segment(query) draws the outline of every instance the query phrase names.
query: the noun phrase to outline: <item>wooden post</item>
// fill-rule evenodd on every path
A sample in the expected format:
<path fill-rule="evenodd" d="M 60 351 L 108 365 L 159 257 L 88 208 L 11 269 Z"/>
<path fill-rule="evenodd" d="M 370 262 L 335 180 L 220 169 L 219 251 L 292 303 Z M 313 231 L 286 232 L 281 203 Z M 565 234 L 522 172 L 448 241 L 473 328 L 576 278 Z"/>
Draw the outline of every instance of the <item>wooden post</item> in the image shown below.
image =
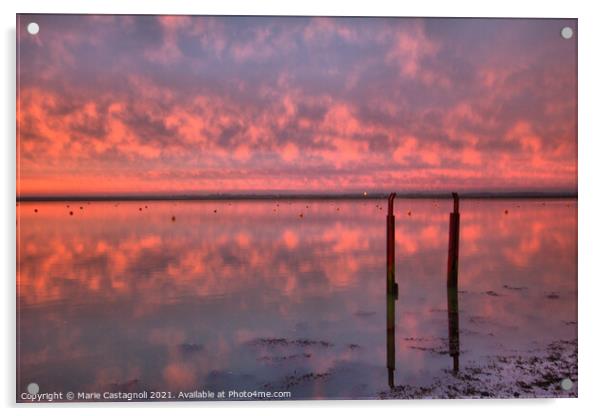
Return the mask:
<path fill-rule="evenodd" d="M 459 314 L 458 291 L 458 278 L 459 246 L 460 217 L 459 208 L 459 198 L 457 193 L 453 193 L 454 205 L 454 210 L 450 214 L 449 237 L 448 262 L 447 289 L 448 317 L 448 327 L 449 353 L 453 360 L 453 370 L 456 374 L 459 369 Z"/>
<path fill-rule="evenodd" d="M 460 220 L 459 205 L 459 198 L 457 193 L 453 193 L 452 195 L 454 199 L 454 211 L 450 213 L 449 232 L 448 261 L 448 271 L 447 280 L 448 286 L 452 286 L 457 287 L 458 273 L 459 245 Z"/>
<path fill-rule="evenodd" d="M 387 234 L 386 238 L 387 246 L 386 250 L 387 266 L 387 293 L 391 293 L 396 294 L 395 271 L 395 218 L 393 213 L 395 193 L 391 193 L 388 199 L 387 229 Z"/>
<path fill-rule="evenodd" d="M 392 389 L 394 386 L 395 354 L 395 301 L 398 296 L 398 287 L 395 281 L 395 218 L 393 212 L 393 208 L 395 193 L 391 193 L 388 199 L 388 212 L 386 220 L 386 288 L 387 310 L 387 358 L 388 380 L 389 385 Z"/>

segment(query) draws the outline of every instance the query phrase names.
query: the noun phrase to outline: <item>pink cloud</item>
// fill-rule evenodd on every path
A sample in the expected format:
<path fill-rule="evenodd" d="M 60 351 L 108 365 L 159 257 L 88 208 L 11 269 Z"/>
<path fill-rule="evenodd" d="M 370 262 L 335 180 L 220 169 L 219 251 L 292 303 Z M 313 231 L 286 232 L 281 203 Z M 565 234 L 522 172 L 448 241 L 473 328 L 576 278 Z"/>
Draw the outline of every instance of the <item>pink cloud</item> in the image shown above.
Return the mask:
<path fill-rule="evenodd" d="M 252 19 L 178 16 L 95 19 L 98 30 L 88 33 L 73 20 L 61 33 L 64 43 L 50 24 L 61 25 L 48 17 L 47 34 L 37 41 L 21 36 L 23 68 L 18 95 L 19 193 L 26 194 L 135 192 L 297 190 L 314 192 L 397 189 L 565 188 L 576 189 L 575 67 L 569 59 L 549 59 L 549 38 L 537 39 L 538 47 L 510 42 L 511 23 L 486 45 L 478 42 L 458 56 L 459 48 L 450 39 L 464 27 L 456 22 L 430 22 L 420 19 L 264 19 L 260 25 Z M 115 38 L 142 42 L 140 48 L 121 49 Z M 111 68 L 88 62 L 97 56 L 113 56 Z M 570 58 L 570 43 L 564 43 L 557 53 Z M 432 29 L 453 28 L 449 40 Z"/>

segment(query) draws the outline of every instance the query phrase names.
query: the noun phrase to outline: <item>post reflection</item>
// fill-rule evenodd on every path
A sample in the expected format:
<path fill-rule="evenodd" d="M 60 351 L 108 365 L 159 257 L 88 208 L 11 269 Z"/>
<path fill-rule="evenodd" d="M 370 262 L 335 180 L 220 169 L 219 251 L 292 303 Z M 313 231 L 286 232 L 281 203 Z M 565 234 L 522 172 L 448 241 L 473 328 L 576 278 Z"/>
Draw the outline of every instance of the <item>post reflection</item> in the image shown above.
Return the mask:
<path fill-rule="evenodd" d="M 447 288 L 448 313 L 449 339 L 449 354 L 453 360 L 453 370 L 455 374 L 459 371 L 459 357 L 460 353 L 459 344 L 459 318 L 458 295 L 458 288 L 448 285 Z"/>
<path fill-rule="evenodd" d="M 388 384 L 391 389 L 395 386 L 394 376 L 395 368 L 395 298 L 390 292 L 387 295 L 387 358 L 388 380 Z"/>

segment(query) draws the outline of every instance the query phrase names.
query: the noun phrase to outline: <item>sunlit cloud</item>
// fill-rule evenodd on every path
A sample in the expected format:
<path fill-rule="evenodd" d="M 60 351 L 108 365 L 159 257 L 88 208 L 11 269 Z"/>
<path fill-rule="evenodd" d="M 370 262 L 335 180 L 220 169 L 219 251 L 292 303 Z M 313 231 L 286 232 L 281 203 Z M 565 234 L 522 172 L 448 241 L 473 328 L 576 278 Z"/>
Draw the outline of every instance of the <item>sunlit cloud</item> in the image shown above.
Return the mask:
<path fill-rule="evenodd" d="M 44 29 L 35 38 L 24 31 L 29 19 L 19 21 L 18 156 L 18 192 L 22 195 L 36 194 L 291 191 L 324 192 L 402 190 L 494 189 L 499 190 L 577 190 L 576 110 L 576 44 L 557 35 L 562 26 L 575 23 L 567 20 L 314 18 L 149 16 L 77 16 L 43 15 L 34 17 Z"/>

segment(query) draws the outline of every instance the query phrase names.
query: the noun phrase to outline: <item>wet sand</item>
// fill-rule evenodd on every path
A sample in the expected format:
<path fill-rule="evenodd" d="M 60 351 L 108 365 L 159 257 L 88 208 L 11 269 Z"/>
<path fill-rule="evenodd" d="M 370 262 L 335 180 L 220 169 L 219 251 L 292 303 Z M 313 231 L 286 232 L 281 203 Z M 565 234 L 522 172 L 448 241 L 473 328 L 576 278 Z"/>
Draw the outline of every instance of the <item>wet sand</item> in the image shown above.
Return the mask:
<path fill-rule="evenodd" d="M 456 374 L 450 370 L 445 370 L 441 376 L 435 378 L 431 383 L 419 386 L 399 384 L 389 391 L 381 392 L 379 396 L 382 399 L 438 399 L 461 398 L 534 398 L 557 397 L 577 397 L 578 386 L 577 377 L 577 339 L 553 342 L 544 349 L 535 350 L 522 354 L 510 354 L 487 357 L 484 363 L 469 362 Z M 562 383 L 565 378 L 572 381 L 564 386 L 570 388 L 565 390 Z"/>

